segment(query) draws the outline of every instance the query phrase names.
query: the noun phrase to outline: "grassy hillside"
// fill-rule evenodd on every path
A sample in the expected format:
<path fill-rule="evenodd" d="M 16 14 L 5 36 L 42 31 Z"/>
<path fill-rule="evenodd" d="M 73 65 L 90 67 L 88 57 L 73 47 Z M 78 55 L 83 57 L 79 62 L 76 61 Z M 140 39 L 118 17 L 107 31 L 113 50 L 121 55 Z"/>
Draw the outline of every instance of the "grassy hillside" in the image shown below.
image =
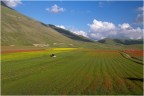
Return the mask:
<path fill-rule="evenodd" d="M 41 22 L 37 21 L 33 19 L 23 15 L 16 11 L 8 7 L 2 3 L 1 6 L 1 45 L 4 46 L 37 46 L 37 44 L 39 44 L 38 46 L 57 47 L 80 47 L 104 49 L 106 48 L 113 49 L 111 48 L 118 49 L 127 48 L 131 48 L 131 46 L 134 48 L 142 49 L 142 45 L 141 44 L 137 44 L 137 42 L 133 43 L 130 44 L 132 45 L 126 46 L 125 45 L 129 44 L 130 41 L 126 41 L 128 42 L 124 44 L 123 41 L 114 40 L 110 39 L 104 40 L 100 40 L 99 42 L 93 41 L 85 37 L 74 34 L 67 30 L 62 29 L 52 25 L 49 25 L 49 26 Z M 141 41 L 138 42 L 141 43 Z M 134 44 L 136 45 L 133 45 Z"/>
<path fill-rule="evenodd" d="M 108 38 L 100 40 L 98 42 L 106 44 L 118 44 L 116 45 L 120 44 L 119 45 L 123 44 L 124 45 L 128 45 L 139 44 L 143 44 L 143 40 L 141 39 L 136 40 L 126 39 L 115 39 Z"/>
<path fill-rule="evenodd" d="M 143 47 L 143 40 L 141 39 L 137 40 L 123 39 L 115 39 L 108 38 L 104 39 L 97 41 L 102 44 L 107 44 L 105 45 L 110 47 L 111 46 L 117 46 L 128 49 L 141 49 L 142 51 Z"/>
<path fill-rule="evenodd" d="M 77 40 L 73 39 L 75 38 L 70 38 L 60 33 L 53 29 L 48 26 L 46 26 L 42 23 L 25 16 L 7 7 L 2 4 L 1 7 L 2 12 L 1 13 L 2 17 L 1 20 L 2 21 L 1 25 L 1 34 L 2 38 L 1 40 L 2 46 L 7 45 L 5 46 L 14 45 L 21 46 L 30 45 L 30 46 L 34 44 L 47 44 L 51 46 L 56 46 L 56 47 L 60 46 L 65 47 L 69 46 L 73 47 L 74 46 L 80 46 L 83 41 Z"/>
<path fill-rule="evenodd" d="M 110 38 L 106 38 L 98 41 L 100 43 L 113 45 L 120 45 L 118 43 L 114 41 L 115 40 Z"/>
<path fill-rule="evenodd" d="M 115 42 L 118 43 L 122 44 L 127 45 L 139 44 L 143 44 L 143 40 L 142 39 L 134 40 L 129 39 L 125 40 L 119 39 L 114 39 Z"/>

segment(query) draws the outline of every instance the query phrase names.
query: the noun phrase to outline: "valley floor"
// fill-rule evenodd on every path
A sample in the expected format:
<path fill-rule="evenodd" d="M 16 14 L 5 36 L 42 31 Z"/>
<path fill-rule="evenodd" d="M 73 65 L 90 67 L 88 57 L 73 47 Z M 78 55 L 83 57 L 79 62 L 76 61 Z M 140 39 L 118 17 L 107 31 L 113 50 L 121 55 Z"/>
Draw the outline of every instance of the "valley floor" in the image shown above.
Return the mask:
<path fill-rule="evenodd" d="M 65 48 L 54 48 L 50 49 L 35 51 L 23 52 L 5 53 L 1 54 L 1 91 L 2 95 L 30 95 L 53 95 L 57 94 L 62 95 L 75 95 L 75 94 L 79 95 L 83 94 L 87 95 L 94 94 L 98 95 L 103 94 L 116 95 L 114 94 L 125 95 L 135 94 L 143 95 L 143 63 L 137 63 L 130 59 L 123 56 L 120 51 L 116 50 L 105 50 L 87 49 Z M 54 58 L 49 55 L 53 53 L 57 56 Z"/>

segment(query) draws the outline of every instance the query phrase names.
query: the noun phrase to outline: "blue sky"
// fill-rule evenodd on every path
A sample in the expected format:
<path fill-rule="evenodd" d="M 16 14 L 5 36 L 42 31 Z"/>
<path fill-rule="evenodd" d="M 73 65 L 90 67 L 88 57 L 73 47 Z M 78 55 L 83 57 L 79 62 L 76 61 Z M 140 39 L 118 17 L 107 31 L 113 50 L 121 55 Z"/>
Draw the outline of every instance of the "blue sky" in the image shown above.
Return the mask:
<path fill-rule="evenodd" d="M 16 6 L 13 6 L 14 9 L 25 15 L 47 24 L 53 24 L 72 31 L 77 34 L 84 35 L 85 33 L 87 38 L 88 37 L 94 39 L 102 39 L 108 37 L 112 37 L 131 38 L 125 35 L 127 35 L 128 34 L 123 34 L 126 30 L 121 26 L 125 26 L 130 28 L 137 31 L 138 27 L 139 29 L 140 27 L 141 31 L 143 30 L 143 24 L 142 26 L 143 19 L 141 18 L 143 15 L 143 2 L 141 1 L 25 1 L 17 0 L 21 3 L 17 3 Z M 139 36 L 144 32 L 140 32 L 139 32 L 137 37 L 131 36 L 132 38 L 130 39 L 143 38 Z M 101 36 L 108 32 L 112 31 L 115 34 L 110 34 L 105 36 Z M 108 25 L 112 25 L 110 24 L 114 25 L 113 27 Z M 133 34 L 137 34 L 134 31 Z M 118 32 L 114 32 L 114 31 L 120 31 Z M 98 37 L 103 37 L 101 38 L 96 38 Z M 90 35 L 94 34 L 93 35 L 93 36 Z M 98 25 L 99 27 L 96 26 Z"/>

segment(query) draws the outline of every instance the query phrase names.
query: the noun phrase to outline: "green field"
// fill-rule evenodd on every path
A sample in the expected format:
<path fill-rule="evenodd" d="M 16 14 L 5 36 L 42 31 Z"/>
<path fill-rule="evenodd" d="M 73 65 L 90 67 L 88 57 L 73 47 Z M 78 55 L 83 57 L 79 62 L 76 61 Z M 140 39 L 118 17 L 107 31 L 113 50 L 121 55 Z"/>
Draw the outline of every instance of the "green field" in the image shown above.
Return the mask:
<path fill-rule="evenodd" d="M 2 54 L 1 59 L 2 57 L 1 64 L 1 89 L 2 95 L 6 95 L 10 94 L 17 95 L 15 94 L 22 95 L 28 94 L 31 95 L 47 95 L 45 94 L 53 95 L 57 94 L 66 95 L 72 94 L 73 95 L 77 94 L 78 95 L 83 94 L 87 95 L 88 94 L 104 94 L 102 95 L 109 94 L 121 94 L 125 95 L 132 94 L 138 94 L 143 95 L 143 65 L 133 61 L 126 58 L 120 54 L 120 51 L 112 50 L 107 50 L 85 49 L 66 49 L 61 48 L 61 49 L 55 48 L 57 49 L 49 49 L 41 51 L 33 52 L 26 52 L 8 53 Z M 55 53 L 57 57 L 56 58 L 50 57 L 50 53 Z"/>

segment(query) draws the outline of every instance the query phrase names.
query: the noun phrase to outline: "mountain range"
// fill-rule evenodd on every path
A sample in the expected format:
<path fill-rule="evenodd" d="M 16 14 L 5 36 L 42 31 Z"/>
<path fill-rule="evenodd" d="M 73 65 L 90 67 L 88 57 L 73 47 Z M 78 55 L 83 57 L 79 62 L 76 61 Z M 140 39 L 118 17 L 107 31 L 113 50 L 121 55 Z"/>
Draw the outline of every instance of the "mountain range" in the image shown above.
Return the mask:
<path fill-rule="evenodd" d="M 136 40 L 126 39 L 116 39 L 106 38 L 98 41 L 99 43 L 110 44 L 114 44 L 117 45 L 115 44 L 119 45 L 117 44 L 128 45 L 139 44 L 143 44 L 143 40 L 141 39 Z"/>
<path fill-rule="evenodd" d="M 127 40 L 115 39 L 107 38 L 102 40 L 96 41 L 90 39 L 73 33 L 71 31 L 63 29 L 51 24 L 45 24 L 32 18 L 26 16 L 7 6 L 2 2 L 1 3 L 1 45 L 4 46 L 8 46 L 12 45 L 17 46 L 33 46 L 37 44 L 41 45 L 45 45 L 53 47 L 94 47 L 94 48 L 102 45 L 103 46 L 108 45 L 106 44 L 113 45 L 118 45 L 116 46 L 123 45 L 129 45 L 138 44 L 142 45 L 143 44 L 143 40 Z"/>

